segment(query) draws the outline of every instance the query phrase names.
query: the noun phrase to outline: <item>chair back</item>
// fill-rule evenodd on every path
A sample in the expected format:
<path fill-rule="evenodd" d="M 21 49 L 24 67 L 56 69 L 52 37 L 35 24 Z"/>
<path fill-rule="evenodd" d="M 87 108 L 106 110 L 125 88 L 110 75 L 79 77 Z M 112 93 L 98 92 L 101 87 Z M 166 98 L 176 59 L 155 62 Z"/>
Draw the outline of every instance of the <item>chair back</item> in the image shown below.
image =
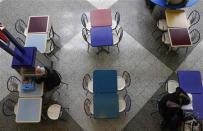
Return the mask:
<path fill-rule="evenodd" d="M 19 36 L 18 38 L 17 36 L 16 41 L 23 46 L 25 45 L 24 39 L 23 41 Z"/>
<path fill-rule="evenodd" d="M 84 102 L 84 110 L 86 114 L 86 115 L 91 117 L 92 115 L 90 111 L 90 107 L 91 101 L 87 98 Z"/>
<path fill-rule="evenodd" d="M 124 98 L 126 103 L 125 115 L 127 111 L 128 112 L 129 112 L 131 108 L 131 99 L 129 95 L 127 93 Z"/>
<path fill-rule="evenodd" d="M 125 88 L 130 86 L 131 82 L 131 78 L 129 73 L 126 71 L 124 71 L 122 77 L 124 78 L 125 82 Z"/>
<path fill-rule="evenodd" d="M 23 35 L 24 36 L 25 36 L 24 31 L 25 33 L 25 29 L 27 28 L 27 26 L 23 20 L 22 19 L 18 19 L 15 24 L 15 28 L 18 33 Z"/>
<path fill-rule="evenodd" d="M 116 27 L 115 27 L 116 29 L 119 24 L 120 22 L 120 13 L 118 12 L 117 11 L 115 15 Z"/>
<path fill-rule="evenodd" d="M 188 28 L 190 28 L 199 22 L 200 18 L 200 15 L 198 11 L 196 10 L 194 10 L 189 14 L 188 19 L 190 23 L 190 27 Z"/>
<path fill-rule="evenodd" d="M 89 44 L 91 43 L 88 41 L 88 30 L 85 28 L 83 28 L 82 31 L 82 35 L 85 41 Z"/>
<path fill-rule="evenodd" d="M 194 30 L 190 31 L 190 36 L 192 43 L 193 45 L 194 43 L 194 45 L 198 43 L 200 39 L 200 32 L 196 29 L 192 29 Z"/>
<path fill-rule="evenodd" d="M 83 81 L 82 85 L 84 90 L 89 90 L 87 89 L 88 85 L 88 84 L 91 80 L 91 78 L 89 74 L 86 74 L 83 79 Z"/>
<path fill-rule="evenodd" d="M 55 49 L 55 45 L 53 39 L 51 37 L 48 41 L 47 39 L 46 52 L 46 54 L 51 55 Z"/>
<path fill-rule="evenodd" d="M 49 38 L 53 38 L 54 37 L 54 33 L 53 26 L 51 25 L 49 33 Z"/>
<path fill-rule="evenodd" d="M 122 27 L 120 27 L 117 33 L 118 33 L 119 41 L 119 43 L 122 39 L 123 35 L 123 31 Z"/>
<path fill-rule="evenodd" d="M 84 12 L 81 17 L 81 22 L 84 28 L 85 26 L 85 29 L 88 21 L 88 20 L 87 16 Z"/>
<path fill-rule="evenodd" d="M 14 113 L 15 109 L 15 105 L 18 103 L 12 100 L 13 99 L 8 99 L 4 101 L 3 104 L 2 109 L 2 113 L 6 116 L 15 116 L 15 111 Z"/>
<path fill-rule="evenodd" d="M 8 91 L 13 92 L 18 92 L 18 85 L 20 84 L 20 80 L 15 76 L 10 76 L 7 81 L 7 87 Z"/>

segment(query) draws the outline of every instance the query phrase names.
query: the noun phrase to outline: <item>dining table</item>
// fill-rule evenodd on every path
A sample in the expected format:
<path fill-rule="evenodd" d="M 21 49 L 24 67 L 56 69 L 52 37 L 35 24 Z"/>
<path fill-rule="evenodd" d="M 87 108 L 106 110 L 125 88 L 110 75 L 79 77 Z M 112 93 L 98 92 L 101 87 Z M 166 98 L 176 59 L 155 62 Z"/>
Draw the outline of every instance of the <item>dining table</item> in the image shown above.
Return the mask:
<path fill-rule="evenodd" d="M 102 52 L 103 51 L 107 53 L 108 53 L 110 52 L 103 47 L 108 46 L 113 46 L 113 37 L 112 28 L 109 26 L 105 26 L 107 27 L 92 27 L 90 30 L 91 41 L 91 45 L 92 47 L 96 47 L 100 50 L 96 53 L 98 54 Z"/>
<path fill-rule="evenodd" d="M 93 92 L 96 93 L 116 93 L 117 91 L 117 71 L 115 70 L 95 70 L 93 73 Z"/>

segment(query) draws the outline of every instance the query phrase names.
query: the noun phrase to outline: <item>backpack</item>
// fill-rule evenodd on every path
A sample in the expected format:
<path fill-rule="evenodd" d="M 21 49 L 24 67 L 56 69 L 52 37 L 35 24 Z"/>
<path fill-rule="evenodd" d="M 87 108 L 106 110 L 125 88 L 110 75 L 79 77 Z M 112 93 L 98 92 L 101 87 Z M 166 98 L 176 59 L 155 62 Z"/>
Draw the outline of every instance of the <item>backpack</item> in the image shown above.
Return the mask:
<path fill-rule="evenodd" d="M 198 118 L 196 118 L 191 114 L 187 115 L 189 114 L 186 114 L 184 120 L 181 130 L 182 131 L 202 131 L 202 127 L 201 122 L 196 119 Z"/>

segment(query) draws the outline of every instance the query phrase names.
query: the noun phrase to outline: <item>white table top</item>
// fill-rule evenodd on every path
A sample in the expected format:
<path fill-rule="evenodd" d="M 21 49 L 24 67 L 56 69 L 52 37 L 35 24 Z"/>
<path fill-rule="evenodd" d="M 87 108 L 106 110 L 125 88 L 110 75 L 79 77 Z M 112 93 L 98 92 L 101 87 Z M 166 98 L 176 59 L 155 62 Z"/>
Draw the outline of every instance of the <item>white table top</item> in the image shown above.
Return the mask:
<path fill-rule="evenodd" d="M 19 97 L 42 97 L 43 96 L 44 88 L 44 83 L 43 82 L 39 84 L 35 83 L 35 90 L 27 91 L 25 91 L 21 89 L 21 85 L 19 85 L 19 89 L 18 87 L 19 91 Z"/>
<path fill-rule="evenodd" d="M 36 34 L 32 33 L 28 33 L 26 37 L 25 46 L 26 47 L 36 47 L 37 49 L 40 53 L 44 53 L 46 52 L 46 48 L 48 35 L 44 33 L 45 34 L 40 34 L 34 33 Z"/>
<path fill-rule="evenodd" d="M 42 105 L 42 98 L 19 98 L 18 101 L 18 105 L 16 117 L 16 123 L 37 123 L 41 121 Z"/>

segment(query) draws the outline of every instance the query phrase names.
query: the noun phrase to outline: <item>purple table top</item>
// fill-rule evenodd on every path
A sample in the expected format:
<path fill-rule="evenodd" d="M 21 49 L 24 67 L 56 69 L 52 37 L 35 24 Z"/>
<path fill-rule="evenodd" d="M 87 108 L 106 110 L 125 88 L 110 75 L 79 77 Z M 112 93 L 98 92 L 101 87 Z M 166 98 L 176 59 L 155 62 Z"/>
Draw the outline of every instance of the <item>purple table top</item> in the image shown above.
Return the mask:
<path fill-rule="evenodd" d="M 198 94 L 203 93 L 202 81 L 200 72 L 198 71 L 178 71 L 177 73 L 178 75 L 178 79 L 180 87 L 180 88 L 184 90 L 185 92 L 194 94 L 198 93 L 200 93 Z"/>
<path fill-rule="evenodd" d="M 49 16 L 30 16 L 28 26 L 28 33 L 45 33 L 49 30 L 48 29 Z"/>
<path fill-rule="evenodd" d="M 173 47 L 178 47 L 187 46 L 191 46 L 192 44 L 190 38 L 189 33 L 187 28 L 170 28 L 169 31 L 170 36 L 171 40 L 171 43 Z"/>
<path fill-rule="evenodd" d="M 113 39 L 112 28 L 109 26 L 105 27 L 95 27 L 91 28 L 90 32 L 91 38 L 91 44 L 93 47 L 106 46 L 112 46 L 113 44 Z"/>
<path fill-rule="evenodd" d="M 203 94 L 193 94 L 193 111 L 194 115 L 198 115 L 199 119 L 202 120 L 203 120 Z"/>

